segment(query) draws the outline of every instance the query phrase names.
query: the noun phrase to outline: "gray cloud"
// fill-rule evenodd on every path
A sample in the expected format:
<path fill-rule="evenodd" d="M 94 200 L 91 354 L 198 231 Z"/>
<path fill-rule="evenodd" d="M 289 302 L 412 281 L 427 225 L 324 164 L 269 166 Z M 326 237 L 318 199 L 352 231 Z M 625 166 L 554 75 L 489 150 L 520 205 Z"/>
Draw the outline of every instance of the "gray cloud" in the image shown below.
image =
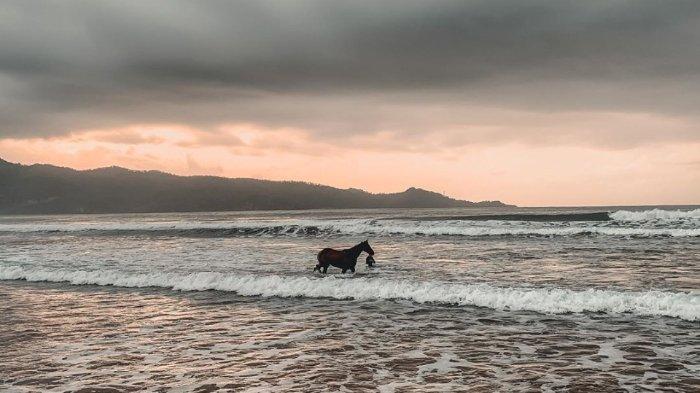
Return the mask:
<path fill-rule="evenodd" d="M 490 107 L 548 113 L 571 111 L 651 112 L 696 124 L 700 97 L 700 4 L 696 1 L 437 1 L 338 2 L 334 1 L 231 1 L 39 2 L 24 0 L 0 4 L 0 136 L 23 137 L 60 134 L 77 129 L 125 125 L 136 122 L 178 122 L 205 128 L 226 122 L 246 121 L 264 125 L 304 127 L 320 138 L 332 139 L 347 134 L 369 134 L 388 129 L 410 135 L 425 133 L 431 127 L 454 127 L 470 123 L 471 107 Z M 699 129 L 685 127 L 661 137 L 650 131 L 620 130 L 620 140 L 634 138 L 651 141 L 700 139 Z M 440 108 L 438 116 L 418 121 L 414 112 L 425 106 Z M 492 139 L 528 139 L 525 135 L 500 130 Z"/>

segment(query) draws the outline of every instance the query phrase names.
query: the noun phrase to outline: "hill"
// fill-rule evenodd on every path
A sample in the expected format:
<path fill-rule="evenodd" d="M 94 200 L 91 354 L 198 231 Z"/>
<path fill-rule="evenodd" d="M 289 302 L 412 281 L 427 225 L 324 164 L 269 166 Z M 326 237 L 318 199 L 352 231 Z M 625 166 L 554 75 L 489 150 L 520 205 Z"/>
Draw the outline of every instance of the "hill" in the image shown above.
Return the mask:
<path fill-rule="evenodd" d="M 356 189 L 340 189 L 328 186 L 292 181 L 273 181 L 244 178 L 228 178 L 209 176 L 179 176 L 157 171 L 138 171 L 117 167 L 112 167 L 89 170 L 79 170 L 42 164 L 28 165 L 15 164 L 0 159 L 0 214 L 117 213 L 140 212 L 183 212 L 249 210 L 295 210 L 300 209 L 349 208 L 485 207 L 506 205 L 497 201 L 472 202 L 450 198 L 441 194 L 417 188 L 410 188 L 400 193 L 375 194 Z"/>

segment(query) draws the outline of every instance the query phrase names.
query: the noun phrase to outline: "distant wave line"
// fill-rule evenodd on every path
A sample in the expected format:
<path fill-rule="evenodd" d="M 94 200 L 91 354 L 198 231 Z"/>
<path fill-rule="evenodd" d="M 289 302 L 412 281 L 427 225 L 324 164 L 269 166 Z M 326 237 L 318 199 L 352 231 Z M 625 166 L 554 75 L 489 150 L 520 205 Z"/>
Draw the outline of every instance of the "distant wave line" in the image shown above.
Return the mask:
<path fill-rule="evenodd" d="M 583 221 L 610 221 L 611 219 L 608 212 L 592 212 L 588 213 L 572 213 L 550 214 L 527 214 L 523 213 L 501 214 L 467 215 L 442 216 L 426 217 L 396 217 L 396 219 L 402 219 L 422 221 L 444 221 L 451 220 L 474 221 L 522 221 L 545 222 Z"/>
<path fill-rule="evenodd" d="M 563 226 L 541 227 L 515 226 L 465 226 L 458 223 L 449 223 L 433 222 L 429 225 L 419 225 L 407 223 L 378 223 L 371 221 L 360 223 L 345 223 L 339 222 L 315 225 L 300 225 L 296 224 L 284 225 L 238 226 L 233 224 L 211 227 L 167 226 L 121 227 L 104 228 L 96 227 L 56 228 L 48 227 L 40 228 L 9 228 L 0 226 L 0 233 L 64 233 L 103 236 L 167 236 L 212 238 L 216 237 L 259 236 L 287 236 L 292 237 L 352 235 L 361 236 L 369 235 L 374 236 L 382 235 L 389 236 L 444 236 L 489 237 L 495 236 L 514 237 L 603 236 L 634 237 L 700 237 L 700 227 L 686 228 L 595 226 L 577 226 L 573 227 Z"/>
<path fill-rule="evenodd" d="M 376 219 L 360 218 L 335 219 L 257 220 L 215 221 L 166 221 L 104 222 L 94 221 L 31 223 L 0 223 L 0 233 L 34 233 L 69 232 L 79 234 L 114 236 L 168 236 L 201 237 L 269 236 L 397 235 L 412 236 L 474 236 L 478 237 L 495 236 L 594 236 L 659 237 L 700 237 L 700 209 L 686 211 L 654 210 L 630 211 L 548 214 L 511 214 L 435 217 L 385 217 Z"/>

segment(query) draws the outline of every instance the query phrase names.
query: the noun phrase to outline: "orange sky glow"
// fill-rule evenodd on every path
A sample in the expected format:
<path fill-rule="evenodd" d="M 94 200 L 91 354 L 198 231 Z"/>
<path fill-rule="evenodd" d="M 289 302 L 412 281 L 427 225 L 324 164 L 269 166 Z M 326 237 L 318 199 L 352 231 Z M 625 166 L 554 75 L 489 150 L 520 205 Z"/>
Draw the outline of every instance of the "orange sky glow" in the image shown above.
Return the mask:
<path fill-rule="evenodd" d="M 348 148 L 331 141 L 315 141 L 304 129 L 286 128 L 269 129 L 250 124 L 230 124 L 219 127 L 215 133 L 177 124 L 133 125 L 127 127 L 81 131 L 60 136 L 22 139 L 0 138 L 0 156 L 8 160 L 27 164 L 46 163 L 82 169 L 116 165 L 139 170 L 155 169 L 182 175 L 212 175 L 230 177 L 248 177 L 278 180 L 301 180 L 344 188 L 353 187 L 375 192 L 396 192 L 413 185 L 470 200 L 499 200 L 524 206 L 621 205 L 646 204 L 694 204 L 700 200 L 700 143 L 677 143 L 647 144 L 624 149 L 593 146 L 580 142 L 556 145 L 508 141 L 497 143 L 458 144 L 454 147 L 431 147 L 416 141 L 415 148 L 396 147 L 390 133 L 379 133 Z"/>

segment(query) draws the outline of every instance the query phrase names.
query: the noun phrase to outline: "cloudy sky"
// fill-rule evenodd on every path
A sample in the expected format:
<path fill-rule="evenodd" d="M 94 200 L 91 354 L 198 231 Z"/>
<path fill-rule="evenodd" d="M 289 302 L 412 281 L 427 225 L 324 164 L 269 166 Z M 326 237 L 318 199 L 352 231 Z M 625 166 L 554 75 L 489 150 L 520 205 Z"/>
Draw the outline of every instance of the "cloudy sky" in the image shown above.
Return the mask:
<path fill-rule="evenodd" d="M 17 163 L 48 163 L 79 168 L 119 165 L 135 169 L 158 169 L 176 173 L 301 180 L 379 192 L 399 191 L 413 185 L 472 200 L 497 199 L 522 205 L 687 204 L 700 201 L 700 1 L 386 1 L 59 1 L 5 0 L 0 5 L 0 157 Z"/>

